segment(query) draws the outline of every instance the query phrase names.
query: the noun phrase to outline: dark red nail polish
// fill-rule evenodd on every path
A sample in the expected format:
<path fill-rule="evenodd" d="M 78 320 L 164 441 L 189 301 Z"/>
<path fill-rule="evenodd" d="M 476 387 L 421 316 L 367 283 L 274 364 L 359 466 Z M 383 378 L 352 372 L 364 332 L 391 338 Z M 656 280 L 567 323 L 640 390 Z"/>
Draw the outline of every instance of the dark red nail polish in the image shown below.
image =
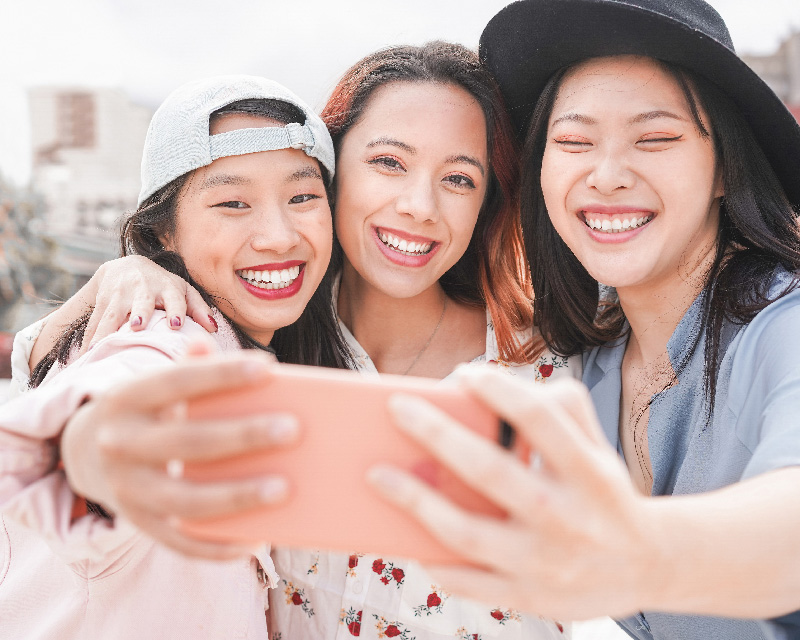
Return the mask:
<path fill-rule="evenodd" d="M 208 318 L 210 322 L 213 326 L 216 332 L 219 328 L 217 323 L 214 318 L 210 315 L 209 314 Z"/>
<path fill-rule="evenodd" d="M 181 320 L 177 315 L 170 320 L 170 325 L 173 327 L 180 327 L 181 325 Z"/>
<path fill-rule="evenodd" d="M 137 317 L 133 317 L 130 321 L 130 325 L 134 327 L 136 326 L 140 326 L 142 323 L 142 317 L 140 316 L 135 316 Z"/>

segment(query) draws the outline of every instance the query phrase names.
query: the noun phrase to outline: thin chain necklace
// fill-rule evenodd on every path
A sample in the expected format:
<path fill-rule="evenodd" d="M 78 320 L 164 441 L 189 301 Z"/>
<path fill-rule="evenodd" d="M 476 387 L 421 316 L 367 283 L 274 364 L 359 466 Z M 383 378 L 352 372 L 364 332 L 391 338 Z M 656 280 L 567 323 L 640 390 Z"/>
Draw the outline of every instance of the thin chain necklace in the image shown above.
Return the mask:
<path fill-rule="evenodd" d="M 447 306 L 447 295 L 445 294 L 442 311 L 436 326 L 427 341 L 420 350 L 412 362 L 402 375 L 408 375 L 411 370 L 418 362 L 431 343 L 439 329 L 443 320 Z"/>

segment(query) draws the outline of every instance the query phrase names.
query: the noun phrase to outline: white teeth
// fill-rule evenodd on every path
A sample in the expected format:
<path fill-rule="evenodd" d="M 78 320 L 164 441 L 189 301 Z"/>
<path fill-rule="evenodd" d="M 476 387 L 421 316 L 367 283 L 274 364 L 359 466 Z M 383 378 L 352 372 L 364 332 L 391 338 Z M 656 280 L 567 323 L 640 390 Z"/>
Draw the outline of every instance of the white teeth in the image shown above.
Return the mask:
<path fill-rule="evenodd" d="M 638 218 L 608 220 L 610 219 L 599 219 L 585 218 L 585 222 L 587 226 L 594 230 L 610 233 L 617 233 L 637 228 L 646 224 L 652 220 L 652 216 L 645 216 Z"/>
<path fill-rule="evenodd" d="M 285 288 L 291 285 L 299 275 L 302 267 L 298 265 L 287 269 L 268 271 L 238 270 L 236 273 L 250 284 L 259 288 L 269 290 Z"/>
<path fill-rule="evenodd" d="M 378 231 L 378 237 L 384 244 L 399 252 L 409 255 L 418 255 L 427 254 L 433 246 L 433 242 L 423 243 L 416 243 L 397 238 L 393 235 Z"/>

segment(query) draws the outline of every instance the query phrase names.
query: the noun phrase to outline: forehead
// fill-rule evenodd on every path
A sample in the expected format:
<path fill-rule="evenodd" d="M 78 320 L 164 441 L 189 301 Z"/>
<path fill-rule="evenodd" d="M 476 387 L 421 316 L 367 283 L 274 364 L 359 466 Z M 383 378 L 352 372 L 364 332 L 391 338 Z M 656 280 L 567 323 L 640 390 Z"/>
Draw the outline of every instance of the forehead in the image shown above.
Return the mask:
<path fill-rule="evenodd" d="M 651 58 L 636 56 L 614 56 L 590 59 L 576 65 L 567 71 L 559 86 L 554 111 L 607 107 L 617 111 L 629 111 L 639 109 L 656 109 L 668 107 L 686 114 L 690 109 L 683 90 L 675 76 L 660 62 Z"/>
<path fill-rule="evenodd" d="M 431 82 L 415 82 L 397 81 L 380 86 L 372 92 L 356 127 L 383 128 L 389 127 L 410 132 L 425 129 L 425 136 L 430 135 L 430 129 L 451 135 L 457 130 L 463 140 L 473 138 L 485 141 L 486 135 L 486 126 L 484 114 L 481 106 L 475 97 L 465 89 L 457 85 Z"/>

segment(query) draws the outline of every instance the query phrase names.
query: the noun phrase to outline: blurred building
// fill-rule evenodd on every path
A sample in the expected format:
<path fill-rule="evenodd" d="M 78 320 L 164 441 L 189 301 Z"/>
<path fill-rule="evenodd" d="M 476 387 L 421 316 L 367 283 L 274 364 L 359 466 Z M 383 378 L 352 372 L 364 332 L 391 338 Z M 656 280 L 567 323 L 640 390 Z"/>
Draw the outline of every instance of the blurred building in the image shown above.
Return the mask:
<path fill-rule="evenodd" d="M 140 164 L 143 145 L 152 111 L 131 101 L 122 91 L 111 89 L 91 89 L 56 87 L 41 87 L 30 90 L 31 136 L 33 151 L 32 186 L 43 197 L 44 205 L 43 232 L 55 240 L 59 251 L 58 263 L 80 280 L 90 276 L 100 263 L 117 255 L 117 224 L 124 212 L 135 207 L 140 183 Z"/>
<path fill-rule="evenodd" d="M 792 34 L 781 44 L 776 52 L 770 55 L 742 55 L 743 60 L 755 70 L 759 75 L 793 111 L 796 117 L 800 111 L 800 31 Z"/>

